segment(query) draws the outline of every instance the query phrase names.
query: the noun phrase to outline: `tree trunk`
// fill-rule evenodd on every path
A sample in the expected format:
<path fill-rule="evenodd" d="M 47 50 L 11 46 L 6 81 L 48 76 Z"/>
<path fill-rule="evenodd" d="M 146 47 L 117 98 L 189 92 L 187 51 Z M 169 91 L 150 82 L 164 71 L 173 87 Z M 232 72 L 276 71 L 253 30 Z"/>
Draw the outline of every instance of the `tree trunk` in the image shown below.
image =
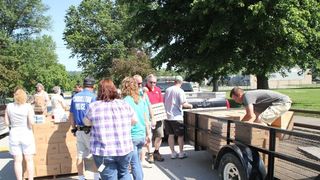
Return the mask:
<path fill-rule="evenodd" d="M 256 75 L 257 79 L 257 89 L 269 89 L 268 81 L 268 77 L 267 77 L 264 75 Z"/>
<path fill-rule="evenodd" d="M 212 79 L 212 82 L 213 88 L 212 92 L 217 92 L 218 90 L 218 79 Z"/>

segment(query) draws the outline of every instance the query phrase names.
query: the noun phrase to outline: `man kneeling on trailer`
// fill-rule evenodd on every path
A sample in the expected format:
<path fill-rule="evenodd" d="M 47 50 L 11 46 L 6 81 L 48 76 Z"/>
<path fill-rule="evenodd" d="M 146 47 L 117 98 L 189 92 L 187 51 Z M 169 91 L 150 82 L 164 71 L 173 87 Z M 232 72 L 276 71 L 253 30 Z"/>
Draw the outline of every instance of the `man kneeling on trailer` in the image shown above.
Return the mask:
<path fill-rule="evenodd" d="M 236 102 L 244 105 L 246 110 L 246 114 L 241 121 L 246 121 L 250 123 L 259 123 L 267 125 L 271 125 L 273 121 L 282 115 L 290 109 L 292 101 L 289 97 L 283 94 L 276 92 L 268 90 L 255 90 L 244 92 L 244 90 L 239 87 L 234 87 L 230 93 L 230 97 Z"/>

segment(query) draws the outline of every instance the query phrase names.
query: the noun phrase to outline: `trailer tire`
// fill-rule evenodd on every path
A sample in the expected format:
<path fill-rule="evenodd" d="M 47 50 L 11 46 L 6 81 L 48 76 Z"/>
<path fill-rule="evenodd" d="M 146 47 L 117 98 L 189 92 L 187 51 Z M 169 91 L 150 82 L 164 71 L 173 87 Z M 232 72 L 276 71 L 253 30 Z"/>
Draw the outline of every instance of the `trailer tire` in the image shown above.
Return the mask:
<path fill-rule="evenodd" d="M 243 180 L 247 179 L 245 174 L 245 170 L 240 161 L 233 153 L 227 153 L 223 155 L 219 163 L 219 167 L 218 170 L 220 178 L 220 179 L 225 180 L 237 179 L 238 180 Z"/>

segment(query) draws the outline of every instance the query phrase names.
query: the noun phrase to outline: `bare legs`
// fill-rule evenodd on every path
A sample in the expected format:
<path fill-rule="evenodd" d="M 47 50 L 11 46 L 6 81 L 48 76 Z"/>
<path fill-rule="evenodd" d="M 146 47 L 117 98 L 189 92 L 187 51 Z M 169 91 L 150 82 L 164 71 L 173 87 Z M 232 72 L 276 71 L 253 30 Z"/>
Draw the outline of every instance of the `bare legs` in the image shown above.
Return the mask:
<path fill-rule="evenodd" d="M 155 145 L 155 150 L 159 150 L 160 147 L 162 142 L 162 138 L 161 137 L 157 137 L 155 138 L 154 147 Z"/>
<path fill-rule="evenodd" d="M 77 167 L 78 175 L 79 177 L 84 175 L 84 167 L 83 158 L 77 158 Z"/>
<path fill-rule="evenodd" d="M 17 180 L 21 180 L 23 179 L 22 170 L 22 164 L 23 156 L 21 155 L 15 155 L 14 158 L 14 167 L 15 173 Z"/>
<path fill-rule="evenodd" d="M 170 147 L 172 153 L 173 153 L 175 152 L 174 147 L 175 143 L 174 139 L 174 135 L 169 135 L 168 139 L 168 143 Z M 184 143 L 184 137 L 182 136 L 178 136 L 179 152 L 182 153 L 183 153 Z"/>
<path fill-rule="evenodd" d="M 21 155 L 15 155 L 14 158 L 14 167 L 15 173 L 17 180 L 23 180 L 23 171 L 22 166 L 23 156 Z M 28 174 L 28 180 L 33 180 L 34 174 L 34 168 L 33 155 L 24 155 L 24 157 L 26 161 L 26 166 Z"/>

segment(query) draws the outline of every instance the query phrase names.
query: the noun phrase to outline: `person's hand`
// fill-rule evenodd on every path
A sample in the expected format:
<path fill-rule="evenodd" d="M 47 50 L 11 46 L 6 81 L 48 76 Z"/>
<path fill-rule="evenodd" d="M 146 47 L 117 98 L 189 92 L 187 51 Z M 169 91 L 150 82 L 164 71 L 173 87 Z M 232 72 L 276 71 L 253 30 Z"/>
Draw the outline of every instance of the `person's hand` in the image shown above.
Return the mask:
<path fill-rule="evenodd" d="M 146 136 L 145 143 L 146 145 L 150 144 L 151 140 L 150 136 Z"/>
<path fill-rule="evenodd" d="M 151 119 L 151 128 L 154 129 L 155 129 L 156 123 L 157 122 L 153 119 Z"/>
<path fill-rule="evenodd" d="M 75 136 L 76 136 L 77 128 L 75 127 L 71 129 L 71 133 Z"/>

